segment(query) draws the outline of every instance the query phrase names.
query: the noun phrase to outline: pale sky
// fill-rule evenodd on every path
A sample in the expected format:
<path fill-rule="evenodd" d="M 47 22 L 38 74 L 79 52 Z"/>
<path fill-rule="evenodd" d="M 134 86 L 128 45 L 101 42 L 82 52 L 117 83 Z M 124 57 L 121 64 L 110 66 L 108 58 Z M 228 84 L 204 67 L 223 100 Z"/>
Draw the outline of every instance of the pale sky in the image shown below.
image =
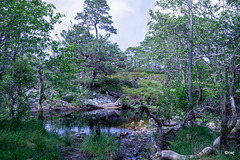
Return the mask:
<path fill-rule="evenodd" d="M 112 17 L 113 22 L 113 26 L 117 29 L 117 35 L 112 34 L 110 40 L 117 43 L 123 52 L 128 47 L 139 46 L 144 39 L 146 32 L 147 34 L 148 28 L 147 24 L 150 18 L 149 13 L 149 9 L 154 9 L 154 7 L 156 0 L 106 0 L 111 10 L 109 12 Z M 77 23 L 74 19 L 77 14 L 78 13 L 83 11 L 84 0 L 44 0 L 48 3 L 53 3 L 56 7 L 56 11 L 66 15 L 61 19 L 62 23 L 55 26 L 54 33 L 60 34 L 63 29 L 67 29 L 67 25 L 69 25 L 71 21 Z"/>

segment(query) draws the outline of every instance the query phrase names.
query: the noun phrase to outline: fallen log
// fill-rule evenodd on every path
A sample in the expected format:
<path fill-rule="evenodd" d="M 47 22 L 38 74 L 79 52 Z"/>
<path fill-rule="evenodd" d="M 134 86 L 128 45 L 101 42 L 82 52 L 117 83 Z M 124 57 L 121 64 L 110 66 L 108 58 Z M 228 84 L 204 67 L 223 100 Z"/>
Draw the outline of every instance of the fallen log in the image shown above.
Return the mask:
<path fill-rule="evenodd" d="M 183 155 L 179 154 L 176 152 L 169 150 L 163 150 L 159 153 L 158 151 L 154 156 L 154 160 L 168 159 L 171 160 L 180 160 L 195 159 L 200 158 L 205 155 L 208 155 L 214 153 L 220 146 L 220 135 L 219 137 L 215 139 L 212 146 L 205 147 L 202 151 L 197 154 L 193 155 Z"/>

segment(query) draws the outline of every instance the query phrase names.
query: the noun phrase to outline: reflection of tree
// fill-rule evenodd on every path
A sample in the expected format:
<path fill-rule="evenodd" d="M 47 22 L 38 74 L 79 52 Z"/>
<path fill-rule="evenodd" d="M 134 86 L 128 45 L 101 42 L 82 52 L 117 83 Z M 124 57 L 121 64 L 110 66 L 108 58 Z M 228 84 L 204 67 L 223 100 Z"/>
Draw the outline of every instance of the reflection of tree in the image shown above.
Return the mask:
<path fill-rule="evenodd" d="M 97 119 L 95 115 L 94 117 L 94 114 L 86 114 L 86 112 L 75 112 L 61 117 L 49 118 L 46 122 L 46 124 L 49 124 L 49 130 L 54 131 L 55 131 L 59 134 L 62 134 L 62 132 L 65 134 L 70 134 L 74 128 L 78 128 L 78 131 L 82 129 L 80 128 L 84 128 L 89 126 L 90 132 L 96 132 L 97 130 L 100 131 L 105 128 L 107 133 L 110 134 L 110 129 L 113 127 L 119 128 L 120 125 L 121 127 L 123 123 L 127 123 L 127 121 L 121 118 L 107 119 L 109 120 L 101 119 Z"/>
<path fill-rule="evenodd" d="M 62 126 L 69 127 L 77 127 L 81 128 L 87 126 L 88 126 L 89 122 L 88 124 L 89 117 L 88 119 L 89 116 L 84 114 L 80 112 L 74 112 L 74 113 L 66 115 L 67 116 L 61 117 L 60 121 L 61 121 Z"/>

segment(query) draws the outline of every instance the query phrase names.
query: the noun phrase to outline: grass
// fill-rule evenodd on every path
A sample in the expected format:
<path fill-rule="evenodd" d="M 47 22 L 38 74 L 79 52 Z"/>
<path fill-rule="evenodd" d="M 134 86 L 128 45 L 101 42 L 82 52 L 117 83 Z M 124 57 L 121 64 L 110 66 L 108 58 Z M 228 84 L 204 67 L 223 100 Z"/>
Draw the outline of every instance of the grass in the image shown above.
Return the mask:
<path fill-rule="evenodd" d="M 112 136 L 105 134 L 96 135 L 98 134 L 91 134 L 93 135 L 88 135 L 84 140 L 81 145 L 81 149 L 85 152 L 92 154 L 95 158 L 97 160 L 113 159 L 119 148 L 120 144 L 116 141 L 114 136 Z"/>
<path fill-rule="evenodd" d="M 187 155 L 199 153 L 202 149 L 213 144 L 213 142 L 220 134 L 221 133 L 214 132 L 210 129 L 206 127 L 192 126 L 194 127 L 184 127 L 178 131 L 177 136 L 167 141 L 169 145 L 168 149 L 172 150 L 180 154 Z M 228 149 L 230 150 L 228 151 L 234 152 L 234 155 L 230 154 L 225 154 L 223 150 L 223 152 L 217 151 L 215 154 L 211 155 L 204 156 L 201 160 L 240 160 L 240 155 L 238 152 L 234 151 L 233 147 Z"/>
<path fill-rule="evenodd" d="M 0 121 L 0 127 L 1 125 L 0 134 L 0 160 L 25 160 L 29 158 L 33 158 L 35 160 L 51 160 L 60 159 L 61 153 L 60 155 L 60 150 L 59 146 L 64 142 L 55 134 L 49 133 L 45 130 L 42 122 L 37 120 L 31 120 L 23 122 L 19 120 L 14 120 L 10 121 L 6 120 L 4 121 Z"/>

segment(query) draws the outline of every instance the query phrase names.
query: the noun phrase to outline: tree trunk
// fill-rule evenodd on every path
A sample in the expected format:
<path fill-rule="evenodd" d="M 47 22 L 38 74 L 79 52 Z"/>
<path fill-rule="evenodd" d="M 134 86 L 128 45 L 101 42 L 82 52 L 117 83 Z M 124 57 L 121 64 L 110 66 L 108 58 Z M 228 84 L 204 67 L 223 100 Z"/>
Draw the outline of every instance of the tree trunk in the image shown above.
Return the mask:
<path fill-rule="evenodd" d="M 14 107 L 11 103 L 10 106 L 11 118 L 14 119 L 15 118 L 14 111 Z"/>
<path fill-rule="evenodd" d="M 95 29 L 96 39 L 98 39 L 98 31 L 97 24 L 95 24 L 94 27 Z"/>
<path fill-rule="evenodd" d="M 93 88 L 94 86 L 94 82 L 96 78 L 97 74 L 97 71 L 95 69 L 93 72 L 93 77 L 90 87 Z"/>
<path fill-rule="evenodd" d="M 10 95 L 8 96 L 9 106 L 11 117 L 13 120 L 15 118 L 14 109 L 14 98 L 11 94 L 11 97 Z"/>
<path fill-rule="evenodd" d="M 158 125 L 158 135 L 157 148 L 157 152 L 161 153 L 161 152 L 164 148 L 165 133 L 160 125 L 159 127 Z"/>
<path fill-rule="evenodd" d="M 226 87 L 225 85 L 225 91 L 228 96 L 229 87 L 228 80 L 228 68 L 226 66 L 225 71 L 225 83 Z"/>
<path fill-rule="evenodd" d="M 201 91 L 200 84 L 199 73 L 196 65 L 197 78 L 198 92 L 197 106 L 199 106 L 199 104 L 201 97 Z"/>
<path fill-rule="evenodd" d="M 222 111 L 221 115 L 222 119 L 221 126 L 221 131 L 220 146 L 223 151 L 224 150 L 227 148 L 227 140 L 228 130 L 227 123 L 226 108 L 226 95 L 224 95 L 222 106 Z"/>
<path fill-rule="evenodd" d="M 189 10 L 189 22 L 190 20 L 189 27 L 190 31 L 189 32 L 189 54 L 188 52 L 189 58 L 189 65 L 188 76 L 189 84 L 188 89 L 189 105 L 189 109 L 191 110 L 193 109 L 193 105 L 192 90 L 192 58 L 193 42 L 193 19 L 192 4 L 192 0 L 189 0 L 188 4 Z"/>
<path fill-rule="evenodd" d="M 182 78 L 182 84 L 186 83 L 185 82 L 185 77 L 184 72 L 182 66 L 182 64 L 180 64 L 180 70 Z"/>
<path fill-rule="evenodd" d="M 42 64 L 41 64 L 36 68 L 38 69 L 39 81 L 39 93 L 38 108 L 38 119 L 43 119 L 43 110 L 42 106 L 43 94 L 44 86 L 43 81 L 43 77 L 41 69 L 42 69 Z"/>

